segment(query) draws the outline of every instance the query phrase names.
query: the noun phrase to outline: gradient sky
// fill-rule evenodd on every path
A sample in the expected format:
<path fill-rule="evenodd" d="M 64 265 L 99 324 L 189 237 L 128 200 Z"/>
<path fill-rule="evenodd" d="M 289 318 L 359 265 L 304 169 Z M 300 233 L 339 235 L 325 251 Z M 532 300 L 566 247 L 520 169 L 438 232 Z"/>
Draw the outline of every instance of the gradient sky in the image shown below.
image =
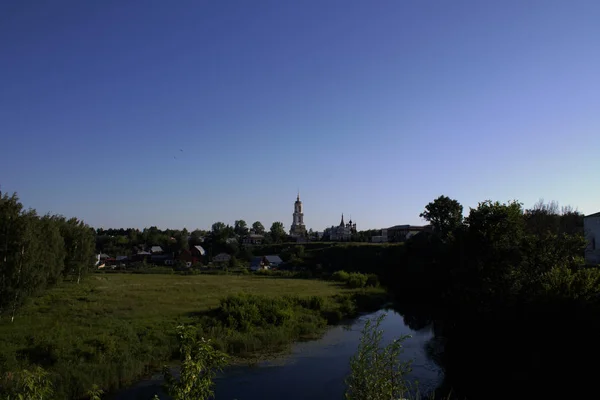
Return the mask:
<path fill-rule="evenodd" d="M 273 221 L 282 221 L 287 230 L 292 222 L 293 203 L 299 188 L 304 205 L 306 226 L 317 230 L 339 223 L 341 212 L 357 222 L 358 230 L 424 222 L 418 216 L 427 203 L 443 193 L 461 202 L 467 209 L 486 199 L 505 201 L 518 198 L 528 208 L 540 198 L 578 207 L 586 215 L 600 210 L 600 1 L 525 1 L 283 0 L 155 1 L 7 0 L 0 2 L 0 182 L 3 191 L 16 191 L 27 208 L 82 218 L 95 227 L 209 228 L 214 221 L 259 220 L 268 228 Z"/>

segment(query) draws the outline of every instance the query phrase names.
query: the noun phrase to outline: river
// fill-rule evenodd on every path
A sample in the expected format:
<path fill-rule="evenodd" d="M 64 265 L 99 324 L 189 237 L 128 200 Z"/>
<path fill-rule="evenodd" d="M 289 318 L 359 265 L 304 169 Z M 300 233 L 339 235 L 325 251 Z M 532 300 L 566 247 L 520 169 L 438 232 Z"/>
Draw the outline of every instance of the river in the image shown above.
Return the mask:
<path fill-rule="evenodd" d="M 442 381 L 443 375 L 438 366 L 427 357 L 426 345 L 433 335 L 429 328 L 418 331 L 412 330 L 405 324 L 402 315 L 390 310 L 362 316 L 345 324 L 335 326 L 327 331 L 323 337 L 317 340 L 294 344 L 289 355 L 275 361 L 262 362 L 254 366 L 230 367 L 218 376 L 215 382 L 215 396 L 217 400 L 267 400 L 342 399 L 346 388 L 344 381 L 349 372 L 350 359 L 357 349 L 364 324 L 367 318 L 374 318 L 385 312 L 387 316 L 381 325 L 384 335 L 385 344 L 402 335 L 408 334 L 412 336 L 404 342 L 403 360 L 413 359 L 413 370 L 408 378 L 412 382 L 417 381 L 421 392 L 426 393 L 434 389 Z M 155 376 L 115 395 L 112 400 L 151 399 L 155 393 L 161 393 L 161 399 L 168 399 L 160 391 L 162 380 L 160 374 Z"/>

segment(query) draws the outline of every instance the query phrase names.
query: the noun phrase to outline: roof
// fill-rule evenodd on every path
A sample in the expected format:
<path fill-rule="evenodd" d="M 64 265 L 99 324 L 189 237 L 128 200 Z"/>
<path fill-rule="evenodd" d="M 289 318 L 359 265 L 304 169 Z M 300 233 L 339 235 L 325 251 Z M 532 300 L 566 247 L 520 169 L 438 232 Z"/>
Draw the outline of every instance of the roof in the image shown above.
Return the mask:
<path fill-rule="evenodd" d="M 149 255 L 152 253 L 144 251 L 140 251 L 136 254 L 139 255 Z"/>
<path fill-rule="evenodd" d="M 109 258 L 110 256 L 106 254 L 102 253 L 100 253 L 99 256 L 101 258 Z"/>
<path fill-rule="evenodd" d="M 252 233 L 246 236 L 249 238 L 264 238 L 264 236 L 260 234 L 259 234 Z"/>
<path fill-rule="evenodd" d="M 591 214 L 584 217 L 585 218 L 596 217 L 600 217 L 600 212 L 596 212 L 598 213 Z"/>
<path fill-rule="evenodd" d="M 281 258 L 279 256 L 275 255 L 269 255 L 264 258 L 270 263 L 281 263 L 283 262 Z"/>
<path fill-rule="evenodd" d="M 160 247 L 162 246 L 152 246 L 151 248 L 151 252 L 155 253 L 156 252 L 161 252 L 164 250 Z"/>
<path fill-rule="evenodd" d="M 227 260 L 231 259 L 231 256 L 229 254 L 225 253 L 220 253 L 213 257 L 213 261 L 216 257 L 216 259 L 227 259 Z"/>
<path fill-rule="evenodd" d="M 124 260 L 128 258 L 128 256 L 126 256 L 120 255 L 122 256 L 118 256 L 117 255 L 116 260 Z"/>
<path fill-rule="evenodd" d="M 194 246 L 194 247 L 203 257 L 206 253 L 206 252 L 203 248 L 202 246 L 198 245 Z"/>
<path fill-rule="evenodd" d="M 257 265 L 261 264 L 263 257 L 253 257 L 251 261 L 251 265 Z"/>
<path fill-rule="evenodd" d="M 422 230 L 426 228 L 426 226 L 422 226 L 404 225 L 397 225 L 386 229 L 391 230 Z"/>

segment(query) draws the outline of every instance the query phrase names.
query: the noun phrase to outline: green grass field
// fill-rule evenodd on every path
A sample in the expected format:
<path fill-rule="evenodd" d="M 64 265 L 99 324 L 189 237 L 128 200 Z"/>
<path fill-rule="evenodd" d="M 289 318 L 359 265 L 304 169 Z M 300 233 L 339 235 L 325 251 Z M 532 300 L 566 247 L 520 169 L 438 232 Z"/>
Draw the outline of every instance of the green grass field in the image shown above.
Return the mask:
<path fill-rule="evenodd" d="M 45 295 L 30 300 L 17 314 L 13 323 L 6 319 L 0 321 L 0 368 L 3 372 L 14 371 L 37 364 L 53 372 L 58 392 L 66 398 L 78 398 L 95 383 L 106 389 L 113 390 L 128 384 L 142 375 L 172 359 L 176 348 L 175 327 L 180 323 L 194 324 L 207 336 L 213 338 L 218 346 L 231 354 L 248 356 L 253 353 L 277 350 L 285 343 L 320 333 L 325 325 L 350 314 L 357 309 L 348 301 L 359 293 L 381 296 L 383 291 L 379 289 L 351 290 L 331 282 L 297 279 L 279 279 L 270 277 L 224 275 L 168 275 L 94 274 L 79 284 L 66 282 L 48 291 Z M 294 317 L 280 327 L 261 326 L 243 333 L 232 329 L 209 315 L 219 308 L 221 299 L 240 293 L 253 294 L 276 300 L 288 295 L 302 298 L 319 297 L 325 301 L 315 310 L 294 306 Z M 333 320 L 328 317 L 332 314 L 338 315 Z"/>

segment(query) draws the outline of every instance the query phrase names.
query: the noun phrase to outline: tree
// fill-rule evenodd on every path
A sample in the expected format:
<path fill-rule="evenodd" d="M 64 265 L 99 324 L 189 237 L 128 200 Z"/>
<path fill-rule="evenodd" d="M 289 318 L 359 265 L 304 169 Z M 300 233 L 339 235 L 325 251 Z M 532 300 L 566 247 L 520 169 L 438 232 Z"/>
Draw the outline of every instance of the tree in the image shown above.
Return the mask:
<path fill-rule="evenodd" d="M 234 224 L 234 230 L 235 234 L 242 237 L 247 235 L 249 230 L 245 221 L 243 220 L 236 220 Z"/>
<path fill-rule="evenodd" d="M 252 224 L 252 228 L 256 234 L 260 234 L 261 235 L 265 233 L 265 229 L 263 225 L 260 221 L 257 221 Z"/>
<path fill-rule="evenodd" d="M 60 226 L 61 234 L 65 242 L 66 255 L 65 260 L 65 268 L 64 275 L 72 274 L 76 276 L 78 284 L 82 276 L 85 275 L 93 264 L 95 245 L 95 240 L 92 229 L 84 223 L 76 218 L 71 218 L 67 221 L 63 216 L 55 217 Z"/>
<path fill-rule="evenodd" d="M 283 241 L 286 236 L 286 234 L 283 223 L 281 222 L 274 222 L 271 227 L 270 230 L 270 234 L 272 238 L 275 243 L 279 243 Z"/>
<path fill-rule="evenodd" d="M 165 387 L 170 398 L 177 400 L 186 400 L 190 399 L 201 400 L 212 398 L 214 394 L 212 389 L 214 385 L 214 380 L 217 372 L 221 370 L 227 364 L 228 356 L 218 350 L 214 349 L 210 342 L 202 338 L 198 339 L 196 331 L 193 327 L 185 326 L 179 326 L 177 329 L 182 364 L 179 379 L 176 379 L 171 373 L 168 367 L 164 367 Z M 159 399 L 156 395 L 154 399 Z"/>
<path fill-rule="evenodd" d="M 380 328 L 381 323 L 385 317 L 384 313 L 375 320 L 367 320 L 363 329 L 357 353 L 351 358 L 350 367 L 351 371 L 346 381 L 347 387 L 345 398 L 349 400 L 379 400 L 402 399 L 409 390 L 407 376 L 411 371 L 412 361 L 401 362 L 400 355 L 403 350 L 402 343 L 411 336 L 405 334 L 384 347 L 382 343 L 383 339 L 383 332 Z"/>
<path fill-rule="evenodd" d="M 425 210 L 420 215 L 420 217 L 425 219 L 433 226 L 434 230 L 443 236 L 446 236 L 460 225 L 463 219 L 463 207 L 459 202 L 443 195 L 426 205 Z"/>

